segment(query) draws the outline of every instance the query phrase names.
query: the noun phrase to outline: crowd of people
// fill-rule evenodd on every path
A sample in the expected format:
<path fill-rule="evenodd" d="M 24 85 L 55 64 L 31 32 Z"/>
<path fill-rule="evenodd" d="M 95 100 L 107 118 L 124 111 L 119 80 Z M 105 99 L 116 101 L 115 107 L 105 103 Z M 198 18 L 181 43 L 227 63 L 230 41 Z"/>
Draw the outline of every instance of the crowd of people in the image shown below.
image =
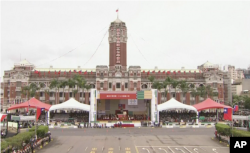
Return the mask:
<path fill-rule="evenodd" d="M 122 120 L 148 120 L 151 118 L 148 118 L 148 115 L 139 114 L 137 115 L 125 115 L 125 118 Z M 120 120 L 118 116 L 119 115 L 112 114 L 108 114 L 110 115 L 98 115 L 98 120 Z"/>
<path fill-rule="evenodd" d="M 195 121 L 196 116 L 197 116 L 196 112 L 192 111 L 185 110 L 181 111 L 172 110 L 170 111 L 163 111 L 159 113 L 160 121 L 164 122 L 162 123 L 169 122 L 179 122 L 194 123 Z M 203 111 L 199 113 L 199 116 L 204 116 L 205 118 L 205 119 L 201 121 L 205 122 L 215 122 L 216 120 L 216 113 L 214 112 L 203 112 Z M 218 121 L 223 121 L 223 113 L 218 113 Z"/>

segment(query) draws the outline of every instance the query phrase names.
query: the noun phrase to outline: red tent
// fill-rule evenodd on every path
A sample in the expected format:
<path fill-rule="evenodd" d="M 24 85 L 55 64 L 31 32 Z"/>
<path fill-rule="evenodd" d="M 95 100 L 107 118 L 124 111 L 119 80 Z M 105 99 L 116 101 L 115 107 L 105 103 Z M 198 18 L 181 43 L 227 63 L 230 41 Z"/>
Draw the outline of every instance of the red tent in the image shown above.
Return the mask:
<path fill-rule="evenodd" d="M 6 114 L 0 114 L 1 121 L 2 123 L 3 119 L 8 115 Z"/>
<path fill-rule="evenodd" d="M 228 108 L 232 108 L 229 106 L 223 105 L 218 103 L 214 101 L 209 98 L 206 99 L 206 100 L 200 103 L 193 105 L 193 107 L 195 107 L 198 111 L 206 109 L 217 109 L 215 108 L 219 109 Z"/>
<path fill-rule="evenodd" d="M 52 105 L 46 104 L 40 101 L 33 97 L 34 98 L 32 98 L 29 100 L 23 103 L 14 105 L 8 108 L 8 110 L 10 110 L 22 108 L 45 108 L 46 111 L 48 111 L 51 106 Z"/>

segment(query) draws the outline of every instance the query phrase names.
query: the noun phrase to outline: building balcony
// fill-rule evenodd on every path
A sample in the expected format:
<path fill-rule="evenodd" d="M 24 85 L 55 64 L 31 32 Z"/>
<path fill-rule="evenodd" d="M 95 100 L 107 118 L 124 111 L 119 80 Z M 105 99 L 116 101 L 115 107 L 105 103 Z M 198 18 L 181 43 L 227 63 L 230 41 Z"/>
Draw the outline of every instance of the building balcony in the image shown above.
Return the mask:
<path fill-rule="evenodd" d="M 21 87 L 16 87 L 16 90 L 14 91 L 21 91 Z"/>
<path fill-rule="evenodd" d="M 40 97 L 39 99 L 43 101 L 45 100 L 45 97 Z"/>
<path fill-rule="evenodd" d="M 55 97 L 49 97 L 49 100 L 55 100 Z"/>
<path fill-rule="evenodd" d="M 59 97 L 59 98 L 60 101 L 64 101 L 66 99 L 63 97 Z"/>

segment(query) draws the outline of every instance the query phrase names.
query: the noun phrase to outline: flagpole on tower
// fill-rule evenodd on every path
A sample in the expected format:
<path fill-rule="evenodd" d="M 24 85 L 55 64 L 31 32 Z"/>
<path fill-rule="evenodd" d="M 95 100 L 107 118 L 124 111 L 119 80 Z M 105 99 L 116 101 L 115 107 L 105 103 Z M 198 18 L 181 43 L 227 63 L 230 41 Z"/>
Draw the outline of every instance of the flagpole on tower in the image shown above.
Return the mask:
<path fill-rule="evenodd" d="M 117 20 L 119 17 L 119 8 L 116 10 L 117 14 Z"/>

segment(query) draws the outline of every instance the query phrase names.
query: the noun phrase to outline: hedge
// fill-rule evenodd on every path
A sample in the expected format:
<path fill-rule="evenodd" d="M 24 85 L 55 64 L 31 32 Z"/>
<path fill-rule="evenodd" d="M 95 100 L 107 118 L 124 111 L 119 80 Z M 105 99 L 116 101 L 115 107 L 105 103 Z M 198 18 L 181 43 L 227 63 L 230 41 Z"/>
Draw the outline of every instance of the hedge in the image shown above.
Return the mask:
<path fill-rule="evenodd" d="M 42 125 L 38 127 L 37 132 L 37 137 L 39 138 L 43 138 L 48 131 L 49 130 L 48 126 L 44 126 Z M 28 131 L 32 132 L 30 131 L 35 131 L 35 126 L 34 126 Z"/>
<path fill-rule="evenodd" d="M 231 132 L 232 132 L 234 137 L 250 137 L 250 133 L 249 131 L 239 130 L 234 128 L 233 131 L 230 126 L 225 124 L 218 124 L 220 123 L 216 124 L 216 127 L 215 125 L 218 134 L 225 136 L 231 136 Z"/>
<path fill-rule="evenodd" d="M 231 132 L 231 127 L 225 124 L 216 124 L 216 127 L 215 125 L 218 134 L 225 136 L 230 136 Z"/>
<path fill-rule="evenodd" d="M 7 138 L 1 142 L 1 150 L 5 150 L 9 145 L 12 146 L 16 146 L 17 148 L 21 148 L 22 146 L 23 140 L 26 144 L 29 143 L 31 138 L 34 137 L 35 133 L 35 127 L 33 127 L 28 131 L 30 132 L 23 132 L 16 135 L 12 137 Z M 37 130 L 37 134 L 38 138 L 42 138 L 46 136 L 45 135 L 48 131 L 48 127 L 46 126 L 39 126 Z"/>

